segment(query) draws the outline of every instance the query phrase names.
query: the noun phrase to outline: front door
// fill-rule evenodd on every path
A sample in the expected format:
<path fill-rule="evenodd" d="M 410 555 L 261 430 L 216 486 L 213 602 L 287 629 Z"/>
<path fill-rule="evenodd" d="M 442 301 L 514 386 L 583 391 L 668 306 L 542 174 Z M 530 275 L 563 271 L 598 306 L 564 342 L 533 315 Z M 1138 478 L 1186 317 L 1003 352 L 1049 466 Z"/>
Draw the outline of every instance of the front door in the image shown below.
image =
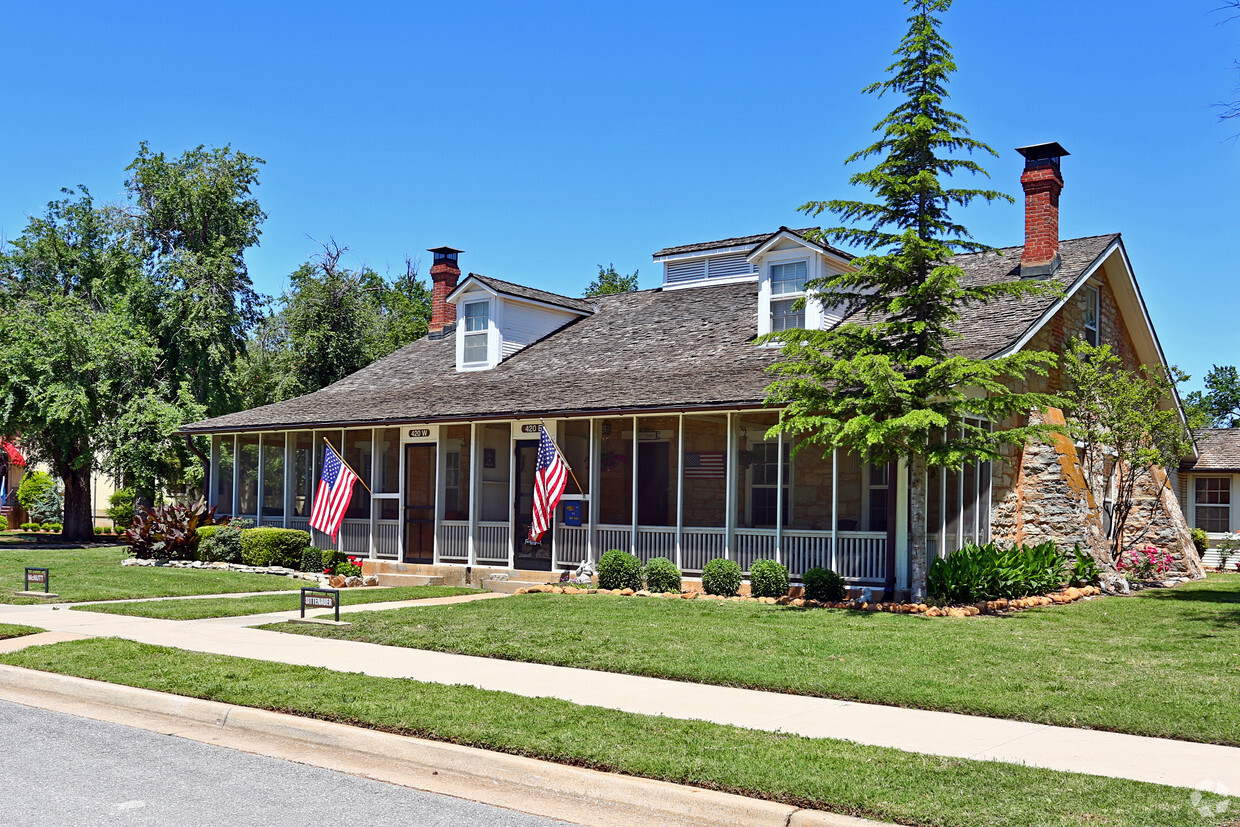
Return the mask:
<path fill-rule="evenodd" d="M 436 446 L 432 444 L 408 444 L 405 448 L 404 559 L 405 563 L 433 564 L 436 457 Z"/>
<path fill-rule="evenodd" d="M 638 525 L 660 526 L 675 525 L 674 517 L 669 520 L 669 442 L 646 442 L 638 444 L 638 490 L 640 494 L 638 501 Z"/>
<path fill-rule="evenodd" d="M 551 531 L 544 534 L 539 545 L 527 543 L 532 520 L 535 477 L 539 440 L 520 440 L 515 442 L 514 454 L 516 483 L 513 503 L 515 518 L 514 549 L 515 567 L 519 569 L 542 570 L 550 571 L 551 567 Z"/>

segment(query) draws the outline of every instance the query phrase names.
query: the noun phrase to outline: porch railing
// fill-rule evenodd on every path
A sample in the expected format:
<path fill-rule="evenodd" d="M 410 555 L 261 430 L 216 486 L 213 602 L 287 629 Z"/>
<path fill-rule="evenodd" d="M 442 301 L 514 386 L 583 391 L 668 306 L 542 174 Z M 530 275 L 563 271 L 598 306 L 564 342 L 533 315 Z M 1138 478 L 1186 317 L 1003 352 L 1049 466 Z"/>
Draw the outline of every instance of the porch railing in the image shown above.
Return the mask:
<path fill-rule="evenodd" d="M 345 519 L 339 531 L 340 550 L 347 554 L 365 557 L 369 557 L 370 523 L 369 519 Z"/>
<path fill-rule="evenodd" d="M 456 562 L 466 562 L 468 558 L 468 547 L 469 525 L 468 521 L 441 521 L 439 526 L 438 545 L 438 552 L 441 560 Z"/>
<path fill-rule="evenodd" d="M 664 557 L 675 560 L 676 532 L 676 527 L 638 526 L 636 555 L 644 563 L 656 557 Z"/>
<path fill-rule="evenodd" d="M 706 562 L 712 559 L 726 556 L 727 533 L 725 528 L 699 527 L 685 527 L 682 531 L 682 558 L 681 569 L 686 572 L 700 573 Z"/>
<path fill-rule="evenodd" d="M 555 556 L 555 567 L 564 566 L 572 566 L 583 562 L 589 556 L 589 528 L 585 526 L 576 526 L 558 525 L 554 546 Z"/>
<path fill-rule="evenodd" d="M 378 520 L 376 524 L 375 534 L 376 556 L 382 559 L 398 559 L 400 551 L 400 522 L 396 520 Z"/>
<path fill-rule="evenodd" d="M 602 554 L 608 550 L 615 549 L 631 551 L 632 541 L 632 535 L 631 526 L 609 525 L 599 525 L 597 530 L 596 557 L 600 559 Z"/>
<path fill-rule="evenodd" d="M 774 530 L 760 529 L 748 529 L 740 528 L 735 531 L 735 539 L 737 551 L 736 558 L 743 571 L 748 572 L 753 562 L 758 559 L 775 559 L 776 536 Z"/>
<path fill-rule="evenodd" d="M 498 563 L 506 566 L 509 560 L 511 545 L 510 525 L 506 522 L 478 522 L 478 538 L 476 550 L 476 560 L 490 564 Z"/>

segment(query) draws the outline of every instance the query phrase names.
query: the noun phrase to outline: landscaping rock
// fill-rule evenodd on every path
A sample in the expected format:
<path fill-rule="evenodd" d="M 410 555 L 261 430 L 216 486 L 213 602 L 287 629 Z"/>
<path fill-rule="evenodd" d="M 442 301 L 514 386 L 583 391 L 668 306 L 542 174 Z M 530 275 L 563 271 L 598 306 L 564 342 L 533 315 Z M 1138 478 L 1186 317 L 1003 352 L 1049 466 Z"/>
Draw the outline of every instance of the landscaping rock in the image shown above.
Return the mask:
<path fill-rule="evenodd" d="M 529 590 L 526 588 L 519 588 L 513 593 L 516 595 L 520 595 L 527 594 Z"/>
<path fill-rule="evenodd" d="M 557 586 L 553 586 L 550 590 L 552 594 L 563 594 L 565 590 L 561 587 Z"/>
<path fill-rule="evenodd" d="M 699 596 L 697 592 L 686 592 L 679 595 L 683 599 L 695 599 Z"/>
<path fill-rule="evenodd" d="M 349 587 L 359 587 L 363 585 L 363 579 L 359 576 L 351 576 L 346 579 L 346 585 Z"/>
<path fill-rule="evenodd" d="M 366 586 L 379 586 L 379 580 L 378 575 L 373 575 L 368 575 L 363 578 L 363 584 Z"/>
<path fill-rule="evenodd" d="M 346 578 L 341 575 L 334 575 L 329 579 L 329 584 L 334 588 L 341 588 L 346 586 L 347 582 Z"/>
<path fill-rule="evenodd" d="M 620 595 L 625 596 L 633 596 L 636 592 L 631 588 L 626 587 L 619 592 Z"/>
<path fill-rule="evenodd" d="M 651 596 L 651 592 L 645 589 L 641 589 L 631 593 L 635 596 L 640 597 L 647 597 Z"/>

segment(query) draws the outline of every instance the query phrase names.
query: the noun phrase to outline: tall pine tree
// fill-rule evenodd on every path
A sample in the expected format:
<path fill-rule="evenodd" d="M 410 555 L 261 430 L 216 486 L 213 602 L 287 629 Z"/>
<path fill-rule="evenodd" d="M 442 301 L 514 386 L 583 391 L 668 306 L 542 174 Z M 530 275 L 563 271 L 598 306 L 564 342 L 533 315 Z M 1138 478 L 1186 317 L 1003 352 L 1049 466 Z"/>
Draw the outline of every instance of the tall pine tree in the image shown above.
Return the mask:
<path fill-rule="evenodd" d="M 827 307 L 846 305 L 855 311 L 846 322 L 828 331 L 794 330 L 769 337 L 782 343 L 782 361 L 772 368 L 778 377 L 768 389 L 768 403 L 785 406 L 776 429 L 795 438 L 796 449 L 849 450 L 876 464 L 903 458 L 908 462 L 910 497 L 909 526 L 913 597 L 924 596 L 927 569 L 926 540 L 927 467 L 951 468 L 979 458 L 999 459 L 1003 444 L 1021 444 L 1046 430 L 1028 423 L 1028 413 L 1059 401 L 1047 395 L 1013 392 L 1008 385 L 1033 372 L 1044 376 L 1056 357 L 1050 353 L 1022 352 L 1000 359 L 973 359 L 951 355 L 952 326 L 968 308 L 1007 295 L 1040 292 L 1040 282 L 1016 282 L 984 286 L 969 284 L 954 256 L 991 249 L 975 240 L 949 211 L 976 201 L 1011 201 L 1010 197 L 992 189 L 948 188 L 942 180 L 959 172 L 986 175 L 985 170 L 967 155 L 997 152 L 969 136 L 964 117 L 946 108 L 947 84 L 956 67 L 937 14 L 948 10 L 951 0 L 904 0 L 912 12 L 886 79 L 868 86 L 864 92 L 899 99 L 895 108 L 874 127 L 879 140 L 848 158 L 847 163 L 877 158 L 874 168 L 852 175 L 851 184 L 871 190 L 874 202 L 838 199 L 805 203 L 800 209 L 813 217 L 828 211 L 848 225 L 827 229 L 817 235 L 868 251 L 851 262 L 855 271 L 810 282 L 806 293 Z"/>

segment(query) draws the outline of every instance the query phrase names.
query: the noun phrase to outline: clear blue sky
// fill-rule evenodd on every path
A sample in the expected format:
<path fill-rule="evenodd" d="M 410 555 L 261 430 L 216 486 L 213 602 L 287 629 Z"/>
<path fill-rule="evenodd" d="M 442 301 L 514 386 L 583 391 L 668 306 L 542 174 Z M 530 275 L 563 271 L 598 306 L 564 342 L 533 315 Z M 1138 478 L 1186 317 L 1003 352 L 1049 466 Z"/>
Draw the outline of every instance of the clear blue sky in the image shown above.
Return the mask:
<path fill-rule="evenodd" d="M 248 263 L 259 290 L 279 294 L 292 270 L 330 236 L 352 249 L 354 262 L 398 270 L 407 252 L 429 267 L 428 246 L 463 247 L 462 268 L 573 295 L 608 261 L 625 273 L 640 268 L 643 288 L 660 281 L 649 255 L 661 247 L 806 224 L 795 208 L 806 200 L 850 194 L 843 158 L 864 145 L 888 103 L 859 94 L 863 85 L 879 78 L 904 27 L 904 8 L 894 0 L 805 3 L 654 3 L 7 3 L 0 66 L 5 88 L 0 136 L 0 238 L 13 238 L 62 186 L 87 184 L 99 199 L 116 199 L 140 140 L 173 155 L 199 144 L 230 145 L 266 160 L 258 195 L 269 217 Z M 945 21 L 960 69 L 952 86 L 953 105 L 1002 156 L 986 162 L 998 187 L 1018 195 L 1019 145 L 1056 139 L 1068 149 L 1060 228 L 1064 238 L 1122 231 L 1166 353 L 1200 380 L 1212 362 L 1240 363 L 1234 335 L 1237 298 L 1236 220 L 1240 178 L 1240 121 L 1220 124 L 1214 104 L 1234 96 L 1240 20 L 1224 24 L 1218 0 L 1013 3 L 959 0 Z M 998 246 L 1022 242 L 1021 206 L 972 207 L 963 218 L 979 239 Z"/>

